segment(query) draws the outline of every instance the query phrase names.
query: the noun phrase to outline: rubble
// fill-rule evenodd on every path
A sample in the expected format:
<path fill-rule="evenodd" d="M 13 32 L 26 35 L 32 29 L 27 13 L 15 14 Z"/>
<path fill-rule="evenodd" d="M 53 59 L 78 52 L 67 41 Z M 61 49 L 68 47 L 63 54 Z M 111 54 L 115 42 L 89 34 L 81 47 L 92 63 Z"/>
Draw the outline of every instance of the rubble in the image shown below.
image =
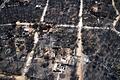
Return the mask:
<path fill-rule="evenodd" d="M 83 3 L 79 0 L 1 0 L 0 3 L 0 79 L 3 80 L 79 80 L 80 78 L 86 80 L 119 80 L 119 76 L 118 72 L 119 68 L 118 66 L 120 62 L 119 57 L 120 46 L 119 45 L 120 41 L 119 40 L 119 34 L 115 34 L 120 32 L 119 25 L 119 18 L 116 14 L 120 13 L 115 10 L 114 6 L 119 4 L 114 4 L 109 0 L 103 1 L 105 0 L 83 0 Z M 115 8 L 118 9 L 118 7 Z"/>

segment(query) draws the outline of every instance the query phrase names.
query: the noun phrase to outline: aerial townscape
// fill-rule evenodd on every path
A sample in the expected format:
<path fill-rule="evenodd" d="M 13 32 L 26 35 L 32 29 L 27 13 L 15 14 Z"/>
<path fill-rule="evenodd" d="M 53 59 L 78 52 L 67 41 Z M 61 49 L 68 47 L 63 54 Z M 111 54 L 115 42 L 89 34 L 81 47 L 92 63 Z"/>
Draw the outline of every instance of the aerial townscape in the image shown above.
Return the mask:
<path fill-rule="evenodd" d="M 120 0 L 0 0 L 0 80 L 120 80 Z"/>

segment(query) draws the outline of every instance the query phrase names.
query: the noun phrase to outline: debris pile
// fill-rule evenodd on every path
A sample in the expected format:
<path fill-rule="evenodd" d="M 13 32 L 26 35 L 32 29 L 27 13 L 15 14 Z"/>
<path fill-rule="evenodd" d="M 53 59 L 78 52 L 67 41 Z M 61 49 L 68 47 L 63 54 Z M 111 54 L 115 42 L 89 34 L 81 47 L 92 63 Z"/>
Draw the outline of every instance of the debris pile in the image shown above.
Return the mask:
<path fill-rule="evenodd" d="M 120 31 L 119 25 L 119 21 L 114 27 L 117 31 L 113 30 L 113 25 L 116 21 L 115 19 L 117 15 L 112 4 L 111 0 L 83 0 L 83 3 L 78 0 L 0 0 L 0 80 L 78 80 L 78 76 L 77 72 L 81 71 L 80 74 L 84 74 L 82 77 L 86 80 L 120 80 L 119 74 L 120 52 L 120 37 L 116 33 Z M 80 64 L 80 68 L 75 64 Z M 82 64 L 84 69 L 82 70 L 81 66 Z M 83 13 L 81 15 L 82 9 L 83 6 Z M 79 40 L 81 44 L 78 45 Z M 84 55 L 77 55 L 82 53 Z M 77 50 L 79 46 L 79 51 Z M 84 5 L 80 5 L 80 3 Z M 118 8 L 118 1 L 117 6 Z M 80 33 L 80 35 L 77 34 Z M 82 21 L 83 18 L 83 23 Z"/>

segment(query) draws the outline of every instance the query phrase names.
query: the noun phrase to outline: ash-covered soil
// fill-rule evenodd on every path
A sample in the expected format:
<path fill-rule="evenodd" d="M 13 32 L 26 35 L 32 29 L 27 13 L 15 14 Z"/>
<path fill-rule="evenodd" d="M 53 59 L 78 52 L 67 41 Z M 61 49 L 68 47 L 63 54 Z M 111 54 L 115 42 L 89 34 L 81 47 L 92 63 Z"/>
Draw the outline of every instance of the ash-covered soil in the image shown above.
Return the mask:
<path fill-rule="evenodd" d="M 120 78 L 116 72 L 116 67 L 120 62 L 120 44 L 119 46 L 120 41 L 120 37 L 114 32 L 107 30 L 109 31 L 103 30 L 104 31 L 98 30 L 83 30 L 82 32 L 83 34 L 82 35 L 83 47 L 84 51 L 83 49 L 84 54 L 88 55 L 89 59 L 90 59 L 90 63 L 88 64 L 87 65 L 85 75 L 85 80 L 119 80 Z"/>
<path fill-rule="evenodd" d="M 79 7 L 79 0 L 50 0 L 49 3 L 47 12 L 45 18 L 45 22 L 50 23 L 65 24 L 75 24 L 75 26 L 78 22 L 79 18 L 78 19 Z"/>
<path fill-rule="evenodd" d="M 66 48 L 75 48 L 76 44 L 77 36 L 76 37 L 77 33 L 77 28 L 58 28 L 58 31 L 53 32 L 52 31 L 51 36 L 54 42 L 53 45 L 54 46 L 56 46 Z M 57 29 L 57 28 L 56 27 L 56 29 Z M 56 41 L 54 41 L 54 40 L 55 40 Z"/>
<path fill-rule="evenodd" d="M 87 55 L 89 57 L 90 63 L 89 62 L 86 66 L 85 76 L 85 80 L 120 80 L 119 73 L 119 69 L 118 65 L 120 64 L 120 36 L 113 31 L 111 30 L 113 21 L 117 15 L 116 16 L 115 11 L 112 5 L 112 1 L 110 0 L 85 0 L 84 4 L 83 21 L 84 28 L 84 26 L 97 27 L 103 27 L 111 28 L 108 30 L 102 30 L 92 29 L 94 30 L 84 29 L 82 31 L 82 35 L 83 49 L 83 53 Z M 119 12 L 119 1 L 117 1 L 115 0 L 115 5 Z M 118 22 L 115 28 L 119 31 L 119 22 Z"/>
<path fill-rule="evenodd" d="M 18 0 L 11 0 L 5 4 L 4 8 L 0 7 L 0 24 L 14 23 L 10 26 L 0 26 L 0 80 L 13 80 L 11 76 L 18 76 L 22 75 L 24 66 L 27 61 L 31 61 L 27 57 L 33 49 L 34 53 L 32 56 L 31 62 L 29 66 L 27 66 L 28 71 L 25 75 L 28 79 L 33 80 L 55 80 L 59 77 L 60 80 L 77 80 L 76 71 L 77 55 L 76 57 L 77 39 L 77 28 L 73 27 L 68 27 L 64 28 L 64 26 L 54 26 L 60 24 L 77 25 L 79 21 L 79 17 L 78 16 L 80 4 L 80 0 L 49 0 L 48 7 L 44 19 L 45 24 L 41 24 L 40 19 L 42 15 L 44 8 L 46 5 L 47 0 L 31 0 L 30 3 L 24 3 Z M 83 22 L 82 37 L 83 53 L 90 59 L 85 66 L 85 71 L 84 80 L 120 80 L 120 36 L 116 32 L 112 31 L 113 26 L 113 20 L 115 20 L 116 16 L 114 8 L 113 8 L 111 0 L 83 0 L 84 5 L 83 6 Z M 15 22 L 20 22 L 30 22 L 34 23 L 35 22 L 40 24 L 31 25 L 25 26 L 27 25 L 18 26 L 20 25 L 15 25 Z M 34 37 L 35 33 L 38 33 L 38 41 L 34 49 Z M 119 25 L 119 21 L 115 27 L 116 30 L 120 31 Z M 119 11 L 119 1 L 115 0 L 118 11 Z M 4 1 L 5 0 L 0 0 L 0 6 Z M 101 29 L 106 27 L 110 29 Z M 1 76 L 2 73 L 5 77 Z M 94 27 L 98 27 L 95 30 Z M 89 29 L 86 27 L 90 27 Z M 103 27 L 100 29 L 98 28 Z"/>
<path fill-rule="evenodd" d="M 28 71 L 25 75 L 31 80 L 35 79 L 48 80 L 56 80 L 59 70 L 60 67 L 65 68 L 66 71 L 60 74 L 61 75 L 61 79 L 75 79 L 75 76 L 71 76 L 74 71 L 76 62 L 77 62 L 75 57 L 74 50 L 76 45 L 76 41 L 77 37 L 76 38 L 77 32 L 77 28 L 67 28 L 57 27 L 59 28 L 54 28 L 53 27 L 52 32 L 40 32 L 42 33 L 37 36 L 39 36 L 39 40 L 36 47 L 30 67 Z M 0 28 L 1 30 L 1 39 L 0 37 L 1 42 L 0 51 L 1 49 L 0 64 L 0 73 L 8 76 L 17 75 L 19 76 L 22 75 L 22 71 L 24 68 L 25 63 L 27 60 L 27 54 L 28 56 L 31 51 L 33 46 L 33 38 L 32 33 L 30 37 L 28 34 L 29 33 L 24 31 L 24 28 L 21 27 L 16 29 L 14 26 L 5 27 L 5 26 Z M 62 64 L 62 65 L 58 63 L 60 65 L 58 69 L 58 72 L 54 72 L 53 70 L 54 64 L 58 61 L 62 59 L 64 60 L 64 58 L 68 58 L 68 63 Z M 7 32 L 8 30 L 9 32 L 9 33 Z M 69 57 L 70 55 L 70 59 Z M 3 34 L 5 35 L 2 35 Z M 12 36 L 9 36 L 10 35 Z"/>
<path fill-rule="evenodd" d="M 84 2 L 84 6 L 83 11 L 84 9 L 83 14 L 83 22 L 84 24 L 82 25 L 95 27 L 97 26 L 98 27 L 110 27 L 112 25 L 112 21 L 114 20 L 116 16 L 114 8 L 113 8 L 111 0 L 103 1 L 105 0 L 85 0 Z"/>
<path fill-rule="evenodd" d="M 10 2 L 5 4 L 6 6 L 0 10 L 3 10 L 1 11 L 0 12 L 0 22 L 1 24 L 5 23 L 3 24 L 8 23 L 12 23 L 18 21 L 18 20 L 24 22 L 32 22 L 39 21 L 42 15 L 42 13 L 46 4 L 46 0 L 31 0 L 31 2 L 30 3 L 25 5 L 22 3 L 17 2 L 17 0 L 10 0 Z M 39 7 L 36 7 L 37 4 Z"/>

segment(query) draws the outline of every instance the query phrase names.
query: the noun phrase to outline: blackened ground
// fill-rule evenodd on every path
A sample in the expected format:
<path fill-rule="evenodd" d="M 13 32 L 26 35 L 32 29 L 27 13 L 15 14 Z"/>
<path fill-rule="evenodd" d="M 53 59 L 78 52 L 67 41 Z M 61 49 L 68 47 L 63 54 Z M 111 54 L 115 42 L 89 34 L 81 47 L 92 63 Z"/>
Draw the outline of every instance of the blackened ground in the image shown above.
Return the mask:
<path fill-rule="evenodd" d="M 116 30 L 119 31 L 120 31 L 120 23 L 119 21 L 115 27 Z"/>
<path fill-rule="evenodd" d="M 78 19 L 79 7 L 79 0 L 50 0 L 49 3 L 47 12 L 45 18 L 45 22 L 51 23 L 66 24 L 77 24 L 78 23 Z"/>
<path fill-rule="evenodd" d="M 76 37 L 77 33 L 77 28 L 58 28 L 59 30 L 55 32 L 53 32 L 51 36 L 55 41 L 53 45 L 53 46 L 57 46 L 65 48 L 75 48 L 76 46 L 77 35 Z M 57 28 L 56 27 L 56 29 L 57 29 Z"/>
<path fill-rule="evenodd" d="M 20 5 L 20 3 L 11 1 L 5 5 L 7 6 L 1 10 L 0 13 L 0 24 L 3 23 L 8 23 L 15 22 L 19 20 L 19 21 L 23 21 L 24 23 L 24 21 L 31 22 L 39 21 L 42 15 L 43 10 L 46 4 L 46 0 L 31 0 L 31 2 L 27 5 Z M 42 7 L 37 8 L 36 9 L 36 5 L 40 5 Z"/>
<path fill-rule="evenodd" d="M 84 8 L 83 15 L 83 22 L 84 24 L 82 25 L 96 27 L 96 26 L 100 27 L 104 27 L 109 26 L 111 25 L 112 21 L 116 16 L 115 11 L 113 8 L 111 1 L 107 0 L 108 1 L 104 0 L 85 0 L 84 2 L 84 6 L 83 10 Z M 96 10 L 97 7 L 98 10 Z M 98 3 L 95 3 L 96 2 Z"/>
<path fill-rule="evenodd" d="M 41 67 L 39 64 L 33 64 L 30 68 L 27 74 L 26 74 L 28 78 L 29 76 L 30 80 L 54 80 L 54 76 L 51 70 L 50 69 Z"/>
<path fill-rule="evenodd" d="M 91 62 L 88 64 L 86 69 L 85 76 L 85 80 L 118 80 L 120 79 L 118 75 L 117 76 L 115 68 L 120 62 L 120 37 L 116 35 L 117 34 L 113 32 L 108 30 L 109 31 L 103 30 L 104 31 L 98 30 L 83 30 L 82 32 L 83 48 L 84 49 L 83 53 L 87 55 L 88 55 L 89 58 Z"/>
<path fill-rule="evenodd" d="M 52 29 L 57 30 L 49 33 L 50 34 L 43 33 L 43 35 L 40 35 L 40 38 L 38 43 L 41 45 L 38 45 L 42 48 L 43 47 L 55 47 L 70 48 L 75 48 L 76 46 L 77 35 L 76 37 L 77 33 L 77 28 L 69 28 L 65 27 L 67 28 L 63 27 L 65 28 L 61 27 L 59 28 L 54 28 Z"/>
<path fill-rule="evenodd" d="M 5 1 L 3 0 L 1 0 L 0 3 L 0 5 Z"/>
<path fill-rule="evenodd" d="M 27 55 L 27 53 L 25 54 L 25 50 L 20 52 L 17 56 L 16 52 L 15 41 L 16 32 L 17 32 L 14 26 L 1 26 L 0 29 L 0 69 L 1 73 L 4 73 L 9 75 L 16 74 L 20 75 L 21 73 L 21 68 L 22 68 L 25 61 L 27 61 L 23 58 L 22 57 L 26 55 Z M 27 37 L 26 38 L 26 46 L 27 50 L 26 51 L 29 51 L 30 47 L 29 46 L 33 44 L 30 42 L 32 39 L 28 40 L 30 39 Z M 22 33 L 20 33 L 19 35 L 20 37 Z M 23 36 L 22 38 L 24 38 Z"/>
<path fill-rule="evenodd" d="M 0 69 L 1 73 L 4 72 L 4 74 L 9 75 L 14 75 L 12 74 L 17 75 L 21 75 L 21 70 L 24 64 L 25 63 L 18 61 L 20 62 L 16 61 L 11 61 L 13 60 L 9 61 L 11 60 L 7 61 L 8 60 L 4 61 L 6 60 L 0 62 Z"/>
<path fill-rule="evenodd" d="M 2 60 L 6 58 L 14 55 L 15 53 L 14 39 L 14 35 L 15 29 L 11 26 L 7 26 L 9 27 L 0 27 L 0 50 L 1 54 L 0 55 L 0 59 Z"/>

